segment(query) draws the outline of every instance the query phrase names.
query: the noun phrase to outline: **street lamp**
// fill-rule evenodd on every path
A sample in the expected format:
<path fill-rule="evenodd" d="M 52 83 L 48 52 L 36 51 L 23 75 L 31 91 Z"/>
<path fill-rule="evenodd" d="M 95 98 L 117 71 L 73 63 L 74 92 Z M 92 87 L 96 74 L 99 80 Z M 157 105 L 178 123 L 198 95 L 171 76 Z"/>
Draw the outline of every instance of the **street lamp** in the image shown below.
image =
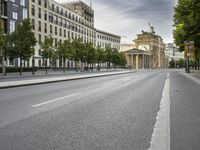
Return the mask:
<path fill-rule="evenodd" d="M 176 53 L 177 49 L 174 45 L 173 47 L 173 54 L 175 61 L 175 69 L 176 67 Z"/>

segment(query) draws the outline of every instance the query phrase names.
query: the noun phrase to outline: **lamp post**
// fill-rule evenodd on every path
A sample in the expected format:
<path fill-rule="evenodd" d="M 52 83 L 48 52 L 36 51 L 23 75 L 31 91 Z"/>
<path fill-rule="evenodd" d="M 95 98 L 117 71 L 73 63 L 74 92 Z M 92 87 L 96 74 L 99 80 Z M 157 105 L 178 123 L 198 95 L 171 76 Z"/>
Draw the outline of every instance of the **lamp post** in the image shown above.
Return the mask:
<path fill-rule="evenodd" d="M 175 69 L 176 67 L 176 51 L 177 49 L 174 45 L 173 50 L 173 54 L 175 62 Z"/>

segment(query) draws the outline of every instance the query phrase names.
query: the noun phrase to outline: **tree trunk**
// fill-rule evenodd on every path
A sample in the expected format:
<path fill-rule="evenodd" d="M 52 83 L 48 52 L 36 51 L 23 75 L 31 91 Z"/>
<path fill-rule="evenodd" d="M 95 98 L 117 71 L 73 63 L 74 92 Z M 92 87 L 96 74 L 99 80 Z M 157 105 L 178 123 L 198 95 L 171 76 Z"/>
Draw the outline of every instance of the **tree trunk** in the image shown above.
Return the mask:
<path fill-rule="evenodd" d="M 33 55 L 32 62 L 32 73 L 34 76 L 35 72 L 35 59 Z"/>
<path fill-rule="evenodd" d="M 47 58 L 45 61 L 45 72 L 47 76 Z"/>
<path fill-rule="evenodd" d="M 67 59 L 63 58 L 63 71 L 65 74 L 66 70 L 66 60 Z"/>
<path fill-rule="evenodd" d="M 20 56 L 20 77 L 22 74 L 22 58 Z"/>
<path fill-rule="evenodd" d="M 92 62 L 92 72 L 93 70 L 94 64 Z"/>
<path fill-rule="evenodd" d="M 5 61 L 5 54 L 3 49 L 2 48 L 1 46 L 2 56 L 2 75 L 5 76 L 6 76 L 6 72 Z"/>
<path fill-rule="evenodd" d="M 78 71 L 78 63 L 79 62 L 75 61 L 75 69 L 77 73 Z"/>

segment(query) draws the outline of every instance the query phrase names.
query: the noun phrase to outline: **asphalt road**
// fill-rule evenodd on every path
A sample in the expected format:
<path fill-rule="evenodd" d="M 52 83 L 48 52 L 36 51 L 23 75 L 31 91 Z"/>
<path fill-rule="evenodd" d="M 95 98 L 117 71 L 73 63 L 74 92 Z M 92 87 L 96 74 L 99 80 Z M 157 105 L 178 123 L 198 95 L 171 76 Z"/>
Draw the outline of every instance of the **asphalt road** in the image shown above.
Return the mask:
<path fill-rule="evenodd" d="M 200 149 L 200 102 L 199 98 L 200 92 L 199 84 L 193 81 L 176 71 L 162 70 L 158 71 L 148 71 L 119 75 L 86 79 L 22 87 L 0 90 L 0 149 L 3 150 L 143 150 L 152 149 L 152 134 L 157 132 L 155 126 L 162 116 L 158 118 L 160 110 L 160 105 L 163 98 L 163 93 L 167 78 L 169 78 L 170 87 L 170 126 L 165 128 L 170 128 L 169 136 L 171 149 L 176 150 L 196 150 Z M 157 141 L 155 143 L 163 144 Z"/>

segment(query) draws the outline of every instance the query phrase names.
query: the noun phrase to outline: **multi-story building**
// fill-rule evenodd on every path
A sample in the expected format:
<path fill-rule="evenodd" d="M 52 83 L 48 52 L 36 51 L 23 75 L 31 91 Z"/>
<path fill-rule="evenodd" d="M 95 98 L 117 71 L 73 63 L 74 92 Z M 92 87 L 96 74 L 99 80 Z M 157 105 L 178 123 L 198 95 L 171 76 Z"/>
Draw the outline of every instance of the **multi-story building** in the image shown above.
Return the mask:
<path fill-rule="evenodd" d="M 184 52 L 179 52 L 177 47 L 172 43 L 168 43 L 166 46 L 165 55 L 166 55 L 168 59 L 168 63 L 169 62 L 173 59 L 174 60 L 184 59 Z M 168 65 L 169 67 L 169 64 Z"/>
<path fill-rule="evenodd" d="M 81 15 L 78 14 L 74 12 L 66 7 L 66 4 L 60 4 L 52 0 L 43 0 L 45 1 L 37 0 L 32 0 L 29 7 L 30 7 L 29 12 L 30 13 L 29 17 L 30 17 L 32 23 L 32 27 L 35 34 L 35 36 L 38 42 L 36 45 L 35 52 L 35 65 L 41 67 L 44 63 L 42 59 L 40 46 L 39 42 L 44 40 L 47 36 L 51 35 L 54 39 L 54 46 L 56 47 L 58 43 L 63 41 L 67 39 L 72 39 L 70 40 L 81 38 L 85 42 L 90 42 L 95 43 L 95 32 L 93 28 L 85 25 L 84 20 Z M 73 67 L 73 62 L 68 63 L 67 61 L 67 63 L 71 65 L 67 67 Z"/>
<path fill-rule="evenodd" d="M 7 32 L 7 0 L 2 0 L 0 3 L 0 13 L 2 21 L 2 27 L 5 33 Z"/>
<path fill-rule="evenodd" d="M 90 6 L 89 6 L 83 2 L 81 1 L 74 1 L 72 2 L 67 2 L 63 3 L 64 6 L 74 12 L 82 17 L 83 18 L 81 18 L 83 22 L 86 26 L 90 26 L 90 27 L 94 28 L 94 11 L 92 8 L 91 3 Z"/>
<path fill-rule="evenodd" d="M 115 49 L 119 50 L 120 48 L 120 43 L 121 37 L 107 32 L 96 29 L 96 46 L 100 46 L 102 48 L 106 48 L 106 46 L 108 46 Z"/>
<path fill-rule="evenodd" d="M 94 48 L 99 40 L 97 34 L 105 34 L 101 37 L 106 37 L 106 42 L 111 44 L 115 48 L 119 49 L 120 41 L 120 37 L 116 35 L 112 34 L 105 33 L 99 31 L 94 28 L 94 11 L 91 6 L 89 6 L 81 1 L 71 2 L 61 4 L 56 2 L 53 0 L 43 0 L 45 1 L 37 0 L 32 0 L 29 5 L 29 11 L 30 15 L 29 16 L 32 22 L 33 29 L 36 38 L 38 42 L 36 46 L 35 59 L 35 65 L 41 67 L 44 63 L 41 56 L 41 50 L 39 44 L 39 42 L 44 40 L 46 36 L 51 35 L 54 39 L 54 46 L 56 47 L 59 41 L 61 42 L 67 39 L 73 40 L 81 38 L 85 44 L 88 42 L 93 43 Z M 68 67 L 72 67 L 75 65 L 71 60 L 70 62 L 66 61 Z"/>
<path fill-rule="evenodd" d="M 111 45 L 114 48 L 119 49 L 120 41 L 120 37 L 116 35 L 100 31 L 94 28 L 94 11 L 92 7 L 88 5 L 81 1 L 77 1 L 64 3 L 61 4 L 56 2 L 53 0 L 1 0 L 1 13 L 4 20 L 4 26 L 5 32 L 12 33 L 16 28 L 17 24 L 27 17 L 29 17 L 31 21 L 32 25 L 32 30 L 35 34 L 36 39 L 37 43 L 35 47 L 35 56 L 34 54 L 35 62 L 35 66 L 40 67 L 44 66 L 44 61 L 41 55 L 42 50 L 41 49 L 39 43 L 44 40 L 47 36 L 51 35 L 54 39 L 54 46 L 57 47 L 58 43 L 68 39 L 72 40 L 77 39 L 82 39 L 84 43 L 89 43 L 87 42 L 93 43 L 93 46 L 96 47 L 98 42 L 105 44 L 101 48 L 105 48 L 105 45 Z M 31 58 L 30 61 L 24 61 L 24 66 L 32 67 Z M 74 61 L 66 61 L 68 67 L 74 67 Z M 97 34 L 101 35 L 102 39 L 98 38 Z M 14 62 L 15 66 L 18 66 L 18 62 Z M 54 65 L 58 66 L 59 64 L 58 62 Z M 48 65 L 52 62 L 48 61 Z"/>
<path fill-rule="evenodd" d="M 0 5 L 0 9 L 1 17 L 3 21 L 3 28 L 5 33 L 12 33 L 16 28 L 17 24 L 19 24 L 23 19 L 28 18 L 28 12 L 29 4 L 29 0 L 1 0 Z M 19 61 L 18 59 L 12 60 L 7 59 L 7 65 L 10 66 L 17 65 Z"/>

